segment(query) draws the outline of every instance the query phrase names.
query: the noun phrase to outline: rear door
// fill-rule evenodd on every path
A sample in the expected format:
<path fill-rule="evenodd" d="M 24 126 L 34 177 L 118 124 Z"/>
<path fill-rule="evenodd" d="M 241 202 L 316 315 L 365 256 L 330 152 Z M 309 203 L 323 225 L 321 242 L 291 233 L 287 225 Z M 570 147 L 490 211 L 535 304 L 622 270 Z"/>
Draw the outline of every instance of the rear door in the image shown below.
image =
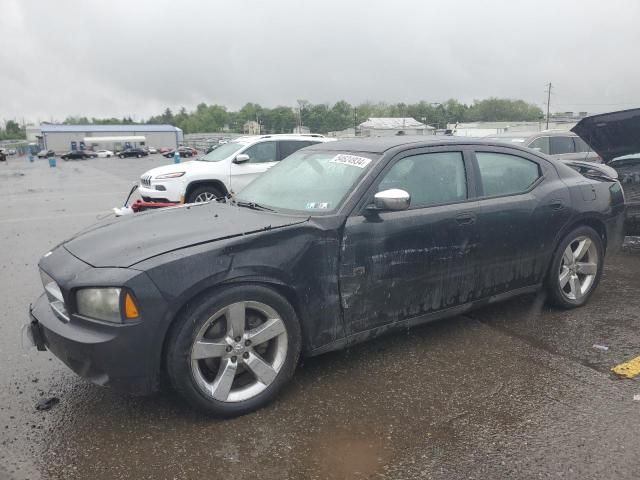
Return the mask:
<path fill-rule="evenodd" d="M 371 214 L 363 208 L 354 212 L 346 221 L 341 249 L 340 286 L 347 334 L 352 334 L 455 306 L 472 300 L 474 285 L 471 267 L 475 264 L 479 239 L 476 221 L 478 204 L 473 198 L 473 186 L 469 184 L 468 152 L 463 148 L 446 148 L 414 149 L 400 154 L 392 160 L 365 195 L 363 205 L 371 203 L 376 192 L 394 188 L 405 190 L 411 195 L 411 207 L 404 211 L 388 211 Z"/>
<path fill-rule="evenodd" d="M 232 163 L 230 169 L 231 177 L 230 181 L 232 190 L 237 193 L 247 186 L 252 181 L 267 170 L 277 162 L 278 156 L 277 141 L 266 141 L 254 144 L 240 153 L 249 155 L 249 161 L 240 164 Z"/>
<path fill-rule="evenodd" d="M 478 296 L 485 297 L 535 285 L 541 282 L 553 251 L 556 235 L 570 217 L 570 199 L 568 189 L 560 179 L 552 164 L 536 156 L 510 148 L 475 146 L 474 167 L 476 174 L 480 209 L 478 219 L 478 226 L 481 238 L 480 256 L 481 260 L 477 265 L 475 275 L 478 279 Z"/>

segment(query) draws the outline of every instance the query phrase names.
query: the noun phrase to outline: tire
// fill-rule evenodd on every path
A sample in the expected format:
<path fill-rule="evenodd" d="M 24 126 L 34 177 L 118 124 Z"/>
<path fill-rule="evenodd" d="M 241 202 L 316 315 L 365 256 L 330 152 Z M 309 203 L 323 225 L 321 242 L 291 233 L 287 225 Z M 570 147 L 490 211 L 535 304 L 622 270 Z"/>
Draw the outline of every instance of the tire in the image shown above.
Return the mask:
<path fill-rule="evenodd" d="M 124 155 L 119 155 L 119 158 L 123 159 L 124 157 L 125 159 Z"/>
<path fill-rule="evenodd" d="M 141 155 L 139 154 L 136 155 L 137 158 L 141 158 Z"/>
<path fill-rule="evenodd" d="M 111 158 L 111 155 L 108 155 L 105 157 L 110 158 Z"/>
<path fill-rule="evenodd" d="M 223 197 L 224 195 L 217 187 L 210 185 L 204 185 L 204 186 L 195 188 L 188 196 L 187 203 L 198 203 L 213 200 L 217 198 Z"/>
<path fill-rule="evenodd" d="M 270 288 L 262 286 L 245 284 L 241 286 L 230 286 L 202 298 L 181 315 L 172 326 L 169 333 L 165 359 L 168 378 L 173 389 L 193 407 L 205 413 L 220 417 L 232 417 L 245 414 L 260 408 L 270 403 L 293 375 L 300 355 L 301 345 L 301 330 L 295 311 L 285 298 Z M 246 343 L 258 338 L 256 345 Z M 228 321 L 227 317 L 241 322 Z M 262 329 L 261 337 L 255 335 Z"/>
<path fill-rule="evenodd" d="M 602 274 L 604 262 L 604 249 L 602 239 L 595 230 L 587 226 L 582 226 L 573 230 L 560 242 L 553 258 L 547 279 L 547 287 L 551 302 L 561 308 L 568 309 L 580 307 L 586 304 L 599 282 Z"/>

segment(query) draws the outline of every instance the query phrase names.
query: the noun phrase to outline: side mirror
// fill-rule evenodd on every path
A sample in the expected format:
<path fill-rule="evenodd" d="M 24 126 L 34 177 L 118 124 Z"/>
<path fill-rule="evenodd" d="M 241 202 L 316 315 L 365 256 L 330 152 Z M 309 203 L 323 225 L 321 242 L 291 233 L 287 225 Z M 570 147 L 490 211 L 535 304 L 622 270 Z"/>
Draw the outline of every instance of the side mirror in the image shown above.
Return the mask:
<path fill-rule="evenodd" d="M 409 209 L 411 197 L 409 193 L 401 189 L 388 189 L 375 194 L 374 199 L 374 203 L 373 205 L 376 210 L 387 211 L 400 211 Z"/>
<path fill-rule="evenodd" d="M 248 162 L 250 160 L 250 156 L 246 154 L 239 154 L 234 158 L 233 163 L 238 164 L 240 164 Z"/>

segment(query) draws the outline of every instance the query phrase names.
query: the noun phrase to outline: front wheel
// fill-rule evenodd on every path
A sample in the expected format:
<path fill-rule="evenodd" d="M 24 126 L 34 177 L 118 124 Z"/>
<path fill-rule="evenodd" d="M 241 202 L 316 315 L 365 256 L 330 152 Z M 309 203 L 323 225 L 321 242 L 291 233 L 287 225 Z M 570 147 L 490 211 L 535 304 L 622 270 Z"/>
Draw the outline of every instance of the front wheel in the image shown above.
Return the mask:
<path fill-rule="evenodd" d="M 124 157 L 125 159 L 124 155 L 119 155 L 119 158 L 123 159 Z"/>
<path fill-rule="evenodd" d="M 187 203 L 196 203 L 207 202 L 212 201 L 224 196 L 217 187 L 206 185 L 201 187 L 195 188 L 189 195 L 187 199 Z"/>
<path fill-rule="evenodd" d="M 178 319 L 171 329 L 166 356 L 167 373 L 173 388 L 195 408 L 217 416 L 230 417 L 244 414 L 262 407 L 271 401 L 292 376 L 297 364 L 301 347 L 301 331 L 295 311 L 286 299 L 272 289 L 256 285 L 244 285 L 226 288 L 203 299 Z"/>
<path fill-rule="evenodd" d="M 554 255 L 547 282 L 551 300 L 557 305 L 563 308 L 575 308 L 586 304 L 589 298 L 599 283 L 602 273 L 604 262 L 604 254 L 603 241 L 596 231 L 589 227 L 585 226 L 576 229 L 569 233 L 559 245 Z"/>

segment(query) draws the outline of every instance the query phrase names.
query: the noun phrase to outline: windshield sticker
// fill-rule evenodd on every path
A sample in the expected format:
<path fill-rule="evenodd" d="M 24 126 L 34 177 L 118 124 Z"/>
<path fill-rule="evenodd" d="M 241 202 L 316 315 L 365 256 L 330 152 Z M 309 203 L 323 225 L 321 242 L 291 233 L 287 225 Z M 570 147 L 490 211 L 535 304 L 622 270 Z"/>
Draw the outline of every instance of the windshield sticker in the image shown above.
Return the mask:
<path fill-rule="evenodd" d="M 371 159 L 354 155 L 342 154 L 338 154 L 328 163 L 336 163 L 353 166 L 360 168 L 365 168 L 371 161 Z"/>
<path fill-rule="evenodd" d="M 330 203 L 328 202 L 310 202 L 306 204 L 306 208 L 307 210 L 311 210 L 318 209 L 325 210 L 330 208 Z"/>

